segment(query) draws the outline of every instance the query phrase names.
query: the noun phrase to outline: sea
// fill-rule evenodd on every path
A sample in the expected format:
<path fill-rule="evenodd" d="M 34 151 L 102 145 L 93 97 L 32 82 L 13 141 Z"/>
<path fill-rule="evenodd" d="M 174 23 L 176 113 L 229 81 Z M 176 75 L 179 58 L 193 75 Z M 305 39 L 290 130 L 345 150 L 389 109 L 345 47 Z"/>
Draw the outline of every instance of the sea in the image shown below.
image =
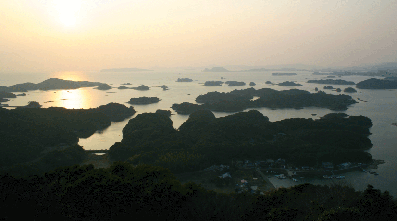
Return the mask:
<path fill-rule="evenodd" d="M 179 115 L 171 109 L 172 104 L 186 102 L 194 103 L 197 96 L 211 91 L 229 92 L 235 89 L 242 89 L 249 88 L 249 82 L 255 82 L 254 89 L 269 88 L 277 90 L 302 89 L 314 93 L 316 87 L 330 94 L 344 94 L 343 89 L 350 86 L 340 85 L 333 85 L 334 88 L 340 88 L 343 92 L 338 92 L 330 90 L 323 90 L 324 85 L 307 83 L 308 80 L 325 79 L 327 75 L 315 75 L 307 71 L 291 71 L 298 75 L 286 76 L 272 76 L 272 72 L 286 72 L 284 71 L 247 72 L 202 72 L 198 70 L 180 70 L 176 72 L 168 71 L 118 72 L 102 72 L 98 71 L 68 72 L 0 74 L 0 86 L 9 86 L 26 82 L 39 83 L 50 78 L 58 78 L 66 80 L 99 82 L 108 84 L 115 88 L 105 91 L 97 90 L 92 87 L 68 90 L 28 91 L 26 96 L 19 96 L 4 103 L 10 106 L 22 106 L 27 105 L 29 101 L 37 101 L 44 107 L 64 107 L 70 109 L 93 108 L 113 102 L 131 106 L 127 103 L 130 99 L 144 96 L 149 97 L 157 97 L 162 100 L 157 103 L 145 105 L 132 105 L 137 112 L 135 115 L 121 122 L 115 122 L 109 127 L 94 134 L 88 138 L 79 140 L 79 144 L 86 150 L 98 150 L 109 149 L 114 143 L 122 140 L 122 130 L 129 120 L 142 113 L 152 113 L 158 109 L 171 110 L 173 125 L 176 129 L 188 119 L 188 115 Z M 308 118 L 317 119 L 329 113 L 345 113 L 351 116 L 367 116 L 373 121 L 370 138 L 374 146 L 368 151 L 376 159 L 386 161 L 375 170 L 379 175 L 375 175 L 358 171 L 350 172 L 343 174 L 346 178 L 340 182 L 349 184 L 358 190 L 363 190 L 370 184 L 383 191 L 388 191 L 392 196 L 397 197 L 397 127 L 391 124 L 397 122 L 396 112 L 397 108 L 397 90 L 383 90 L 357 89 L 358 92 L 349 94 L 354 99 L 360 102 L 349 106 L 347 111 L 334 111 L 323 108 L 285 109 L 254 108 L 274 122 L 290 118 Z M 333 179 L 303 178 L 298 178 L 298 183 L 288 179 L 279 180 L 275 178 L 270 178 L 275 187 L 289 187 L 300 183 L 327 184 L 338 182 Z M 247 86 L 203 86 L 204 81 L 244 81 Z M 121 90 L 116 88 L 125 83 L 129 83 L 133 86 L 145 85 L 151 88 L 147 91 L 141 91 L 130 89 Z M 337 79 L 352 81 L 356 83 L 371 78 L 366 76 L 343 76 Z M 265 84 L 267 80 L 275 84 L 287 81 L 293 81 L 303 86 L 281 86 Z M 234 113 L 214 112 L 215 117 L 223 117 Z M 193 82 L 175 82 L 179 78 L 192 78 Z M 167 85 L 169 90 L 164 90 L 158 86 Z"/>

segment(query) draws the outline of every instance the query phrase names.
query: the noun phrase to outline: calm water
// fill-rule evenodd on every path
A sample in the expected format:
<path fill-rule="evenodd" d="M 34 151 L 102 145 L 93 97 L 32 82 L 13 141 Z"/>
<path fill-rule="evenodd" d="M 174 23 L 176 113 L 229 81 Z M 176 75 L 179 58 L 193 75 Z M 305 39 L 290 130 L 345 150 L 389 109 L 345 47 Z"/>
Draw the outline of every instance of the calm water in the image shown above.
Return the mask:
<path fill-rule="evenodd" d="M 83 80 L 106 83 L 116 87 L 124 83 L 130 83 L 134 86 L 145 85 L 151 87 L 149 91 L 125 90 L 120 90 L 116 88 L 106 91 L 102 91 L 91 88 L 82 88 L 74 90 L 32 91 L 28 92 L 26 97 L 17 97 L 6 103 L 12 106 L 20 106 L 25 105 L 30 101 L 37 101 L 45 107 L 56 106 L 68 108 L 93 108 L 113 102 L 120 103 L 130 106 L 127 102 L 130 98 L 143 96 L 152 97 L 158 97 L 162 100 L 157 104 L 144 105 L 133 105 L 137 113 L 132 118 L 140 113 L 149 112 L 154 112 L 158 109 L 171 110 L 174 114 L 171 118 L 176 129 L 187 120 L 188 115 L 178 115 L 170 108 L 173 103 L 189 102 L 194 103 L 197 96 L 211 91 L 226 92 L 236 89 L 249 88 L 248 83 L 252 81 L 257 85 L 253 87 L 258 89 L 267 87 L 278 90 L 287 90 L 293 88 L 307 90 L 313 92 L 315 87 L 322 89 L 324 85 L 304 83 L 311 79 L 324 79 L 326 76 L 315 76 L 308 72 L 297 72 L 297 76 L 271 76 L 272 72 L 250 73 L 208 73 L 187 71 L 182 73 L 172 72 L 101 73 L 97 72 L 62 72 L 47 74 L 1 74 L 0 85 L 5 86 L 28 82 L 38 83 L 52 77 L 68 80 Z M 361 115 L 369 117 L 373 123 L 370 138 L 374 146 L 370 151 L 374 159 L 385 159 L 385 164 L 379 165 L 377 171 L 380 175 L 376 176 L 367 173 L 357 172 L 352 172 L 345 174 L 347 182 L 351 183 L 356 189 L 364 190 L 367 184 L 371 184 L 376 188 L 389 191 L 392 195 L 397 196 L 397 169 L 396 165 L 397 151 L 395 145 L 397 141 L 397 128 L 390 123 L 397 122 L 395 111 L 397 107 L 396 100 L 397 90 L 358 90 L 358 92 L 350 95 L 355 99 L 359 98 L 369 102 L 361 102 L 350 106 L 348 110 L 343 112 L 349 115 Z M 86 149 L 107 149 L 115 142 L 121 141 L 123 127 L 128 123 L 129 119 L 124 120 L 126 121 L 114 123 L 104 131 L 99 131 L 87 139 L 80 139 L 79 144 Z M 316 119 L 334 111 L 316 108 L 272 110 L 265 108 L 256 109 L 273 122 L 288 118 L 311 118 Z M 247 86 L 239 87 L 222 86 L 218 87 L 205 87 L 200 84 L 208 80 L 220 80 L 224 76 L 224 81 L 233 80 L 246 82 Z M 290 87 L 275 86 L 264 84 L 268 80 L 278 84 L 284 81 L 296 81 L 304 86 Z M 272 178 L 276 187 L 281 186 L 286 187 L 297 184 L 289 180 L 278 180 Z M 342 79 L 357 83 L 368 78 L 361 76 L 349 76 Z M 307 179 L 302 181 L 320 184 L 334 182 L 329 180 Z M 187 78 L 195 80 L 191 82 L 175 82 L 177 78 Z M 214 112 L 216 117 L 223 117 L 229 113 Z M 170 90 L 164 91 L 156 86 L 167 85 Z M 326 93 L 338 94 L 340 93 L 325 89 Z M 349 86 L 334 86 L 343 89 Z M 311 116 L 312 112 L 318 116 Z"/>

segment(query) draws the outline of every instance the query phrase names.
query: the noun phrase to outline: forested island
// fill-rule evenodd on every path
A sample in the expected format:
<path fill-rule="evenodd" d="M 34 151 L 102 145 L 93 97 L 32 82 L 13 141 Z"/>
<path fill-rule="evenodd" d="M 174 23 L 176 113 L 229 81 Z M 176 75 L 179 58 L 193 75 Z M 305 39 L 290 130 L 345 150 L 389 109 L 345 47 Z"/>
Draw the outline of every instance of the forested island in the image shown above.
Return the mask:
<path fill-rule="evenodd" d="M 11 86 L 0 86 L 0 91 L 11 92 L 25 92 L 33 90 L 47 90 L 68 89 L 77 89 L 83 87 L 94 87 L 96 86 L 102 88 L 108 86 L 107 84 L 96 82 L 80 81 L 76 81 L 66 80 L 55 78 L 51 78 L 37 84 L 32 83 L 28 83 L 18 84 Z"/>
<path fill-rule="evenodd" d="M 303 85 L 290 81 L 284 81 L 286 82 L 279 83 L 278 86 L 301 86 Z"/>
<path fill-rule="evenodd" d="M 357 102 L 348 95 L 337 95 L 327 94 L 324 92 L 320 91 L 316 93 L 311 93 L 307 91 L 295 89 L 280 91 L 268 88 L 257 89 L 249 88 L 248 89 L 236 90 L 226 93 L 214 92 L 210 92 L 204 95 L 200 95 L 196 98 L 196 102 L 204 104 L 194 104 L 186 102 L 178 104 L 173 104 L 172 109 L 176 111 L 179 114 L 189 114 L 199 110 L 208 110 L 224 112 L 233 112 L 242 111 L 248 108 L 264 107 L 273 108 L 300 108 L 312 106 L 326 108 L 333 110 L 346 110 L 348 106 Z M 252 100 L 254 96 L 260 97 L 258 98 L 260 99 Z"/>
<path fill-rule="evenodd" d="M 229 86 L 244 86 L 247 84 L 244 82 L 230 81 L 226 81 L 225 84 L 227 84 Z"/>
<path fill-rule="evenodd" d="M 310 80 L 306 83 L 310 83 L 325 84 L 342 85 L 355 85 L 355 83 L 350 81 L 347 81 L 338 79 L 334 80 L 336 79 L 322 79 L 320 80 Z"/>
<path fill-rule="evenodd" d="M 244 158 L 253 160 L 274 159 L 282 158 L 294 165 L 321 166 L 321 162 L 332 162 L 336 164 L 347 162 L 354 162 L 367 163 L 372 161 L 371 155 L 363 151 L 373 147 L 369 137 L 370 133 L 369 129 L 372 125 L 371 119 L 363 116 L 348 116 L 344 114 L 328 114 L 317 120 L 310 119 L 287 119 L 273 123 L 265 116 L 253 109 L 247 112 L 241 112 L 221 118 L 216 118 L 211 111 L 203 110 L 192 113 L 187 121 L 180 126 L 178 130 L 174 129 L 172 120 L 164 115 L 152 113 L 143 113 L 130 120 L 123 130 L 123 140 L 114 144 L 109 150 L 109 156 L 115 160 L 121 160 L 136 164 L 145 163 L 165 167 L 176 173 L 200 170 L 215 164 L 230 164 L 233 158 L 238 159 Z"/>
<path fill-rule="evenodd" d="M 157 97 L 141 97 L 137 98 L 132 98 L 126 103 L 133 104 L 150 104 L 159 102 L 161 100 Z"/>
<path fill-rule="evenodd" d="M 219 81 L 206 81 L 204 84 L 204 86 L 223 86 L 221 85 L 225 82 Z"/>
<path fill-rule="evenodd" d="M 357 88 L 364 89 L 397 89 L 397 81 L 391 80 L 385 80 L 372 78 L 359 82 L 356 86 Z"/>

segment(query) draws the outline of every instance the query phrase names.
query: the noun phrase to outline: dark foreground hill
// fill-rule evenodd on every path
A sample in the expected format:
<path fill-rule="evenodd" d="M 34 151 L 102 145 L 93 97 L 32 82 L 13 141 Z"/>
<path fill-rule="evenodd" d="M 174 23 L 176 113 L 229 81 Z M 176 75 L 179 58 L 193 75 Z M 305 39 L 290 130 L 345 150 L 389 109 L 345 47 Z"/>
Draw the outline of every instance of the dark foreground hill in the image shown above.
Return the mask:
<path fill-rule="evenodd" d="M 332 220 L 396 220 L 397 216 L 396 200 L 386 191 L 382 192 L 369 185 L 365 191 L 357 191 L 350 187 L 341 185 L 323 186 L 307 184 L 303 184 L 289 188 L 280 188 L 262 195 L 239 193 L 222 194 L 207 190 L 196 184 L 191 182 L 182 185 L 169 170 L 159 167 L 146 165 L 132 166 L 125 163 L 117 162 L 107 169 L 96 169 L 91 165 L 62 167 L 42 175 L 17 179 L 8 175 L 0 175 L 0 206 L 2 210 L 0 218 L 4 220 L 23 220 L 27 218 L 34 220 L 130 220 L 134 219 L 157 220 L 226 220 L 230 221 L 247 220 L 315 220 L 319 221 Z"/>

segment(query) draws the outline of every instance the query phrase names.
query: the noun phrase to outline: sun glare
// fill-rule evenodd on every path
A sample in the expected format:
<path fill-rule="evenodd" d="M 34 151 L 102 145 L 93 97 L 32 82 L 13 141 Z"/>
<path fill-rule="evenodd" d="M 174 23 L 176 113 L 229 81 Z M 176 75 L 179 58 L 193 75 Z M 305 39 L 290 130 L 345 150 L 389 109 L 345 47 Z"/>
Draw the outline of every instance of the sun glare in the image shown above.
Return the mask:
<path fill-rule="evenodd" d="M 55 0 L 55 7 L 56 7 L 59 18 L 59 20 L 64 26 L 68 27 L 72 27 L 76 25 L 77 24 L 77 20 L 82 5 L 80 0 L 66 0 L 68 1 L 62 0 Z"/>

